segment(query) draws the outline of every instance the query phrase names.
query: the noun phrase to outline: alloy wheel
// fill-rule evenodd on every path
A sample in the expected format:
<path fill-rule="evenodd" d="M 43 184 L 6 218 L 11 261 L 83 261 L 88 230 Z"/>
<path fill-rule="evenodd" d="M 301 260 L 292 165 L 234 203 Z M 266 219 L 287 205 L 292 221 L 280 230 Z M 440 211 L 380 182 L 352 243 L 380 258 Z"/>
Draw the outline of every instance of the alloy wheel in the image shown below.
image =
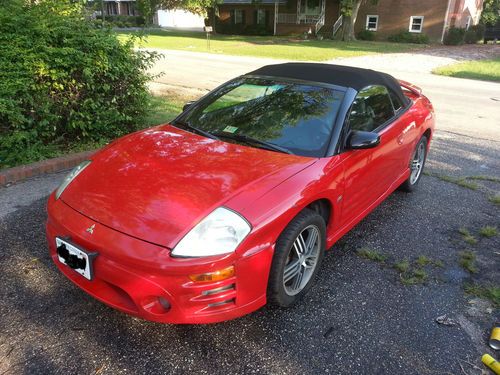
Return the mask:
<path fill-rule="evenodd" d="M 314 225 L 309 225 L 300 232 L 290 249 L 287 262 L 285 265 L 283 275 L 283 284 L 285 292 L 290 296 L 294 296 L 301 292 L 308 283 L 313 275 L 317 265 L 321 247 L 321 240 L 319 228 Z"/>
<path fill-rule="evenodd" d="M 411 184 L 415 184 L 418 180 L 421 174 L 425 160 L 425 153 L 426 151 L 425 146 L 425 142 L 420 142 L 417 147 L 414 157 L 411 163 L 410 170 L 411 168 L 410 182 Z"/>

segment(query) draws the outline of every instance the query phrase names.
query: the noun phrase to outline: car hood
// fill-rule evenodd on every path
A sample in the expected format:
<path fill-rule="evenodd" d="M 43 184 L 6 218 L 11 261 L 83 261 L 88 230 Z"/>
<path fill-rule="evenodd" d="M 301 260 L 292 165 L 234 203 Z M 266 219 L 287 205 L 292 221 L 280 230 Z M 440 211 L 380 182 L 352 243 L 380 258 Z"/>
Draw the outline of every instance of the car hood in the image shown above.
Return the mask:
<path fill-rule="evenodd" d="M 199 221 L 220 205 L 228 205 L 233 196 L 248 193 L 249 201 L 237 199 L 248 204 L 286 179 L 313 163 L 315 159 L 286 154 L 228 143 L 203 137 L 168 125 L 164 125 L 126 136 L 103 149 L 92 157 L 92 163 L 66 188 L 61 197 L 64 202 L 84 215 L 104 225 L 140 239 L 171 248 Z M 244 207 L 230 207 L 236 210 Z"/>

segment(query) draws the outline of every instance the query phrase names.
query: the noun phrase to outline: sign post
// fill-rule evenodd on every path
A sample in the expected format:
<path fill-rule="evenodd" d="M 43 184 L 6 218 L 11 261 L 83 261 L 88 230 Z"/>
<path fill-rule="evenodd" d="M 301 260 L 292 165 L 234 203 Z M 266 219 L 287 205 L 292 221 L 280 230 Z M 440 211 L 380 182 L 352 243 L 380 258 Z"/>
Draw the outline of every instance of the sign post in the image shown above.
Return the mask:
<path fill-rule="evenodd" d="M 211 26 L 205 26 L 204 29 L 206 33 L 207 41 L 207 50 L 210 51 L 210 41 L 212 30 L 213 32 L 213 27 Z"/>

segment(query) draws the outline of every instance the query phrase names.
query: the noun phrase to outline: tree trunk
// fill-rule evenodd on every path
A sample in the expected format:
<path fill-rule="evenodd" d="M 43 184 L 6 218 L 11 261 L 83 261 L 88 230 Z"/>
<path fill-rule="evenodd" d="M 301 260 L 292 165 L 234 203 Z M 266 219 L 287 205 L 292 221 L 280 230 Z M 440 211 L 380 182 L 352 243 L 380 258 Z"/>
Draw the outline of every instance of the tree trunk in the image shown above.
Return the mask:
<path fill-rule="evenodd" d="M 213 30 L 213 34 L 216 34 L 216 17 L 217 17 L 216 13 L 216 9 L 217 5 L 216 6 L 215 2 L 211 10 L 211 25 Z"/>
<path fill-rule="evenodd" d="M 354 28 L 360 6 L 363 0 L 356 0 L 352 10 L 351 15 L 343 15 L 343 21 L 341 29 L 341 33 L 340 37 L 342 41 L 351 41 L 356 40 Z"/>

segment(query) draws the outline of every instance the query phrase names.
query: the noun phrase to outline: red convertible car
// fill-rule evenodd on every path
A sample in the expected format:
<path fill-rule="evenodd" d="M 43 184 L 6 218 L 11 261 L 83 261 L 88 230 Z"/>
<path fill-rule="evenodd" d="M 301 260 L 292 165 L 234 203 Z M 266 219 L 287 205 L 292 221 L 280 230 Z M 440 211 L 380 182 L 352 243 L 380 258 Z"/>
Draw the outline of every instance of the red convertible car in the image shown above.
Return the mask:
<path fill-rule="evenodd" d="M 375 71 L 324 64 L 290 63 L 267 66 L 227 82 L 188 106 L 173 122 L 128 135 L 111 143 L 73 170 L 50 197 L 48 203 L 47 237 L 51 256 L 62 273 L 92 296 L 121 311 L 153 321 L 173 323 L 207 323 L 228 320 L 254 311 L 267 303 L 287 307 L 299 300 L 310 288 L 321 264 L 325 251 L 398 188 L 411 192 L 419 182 L 434 129 L 434 113 L 432 105 L 419 88 Z"/>

